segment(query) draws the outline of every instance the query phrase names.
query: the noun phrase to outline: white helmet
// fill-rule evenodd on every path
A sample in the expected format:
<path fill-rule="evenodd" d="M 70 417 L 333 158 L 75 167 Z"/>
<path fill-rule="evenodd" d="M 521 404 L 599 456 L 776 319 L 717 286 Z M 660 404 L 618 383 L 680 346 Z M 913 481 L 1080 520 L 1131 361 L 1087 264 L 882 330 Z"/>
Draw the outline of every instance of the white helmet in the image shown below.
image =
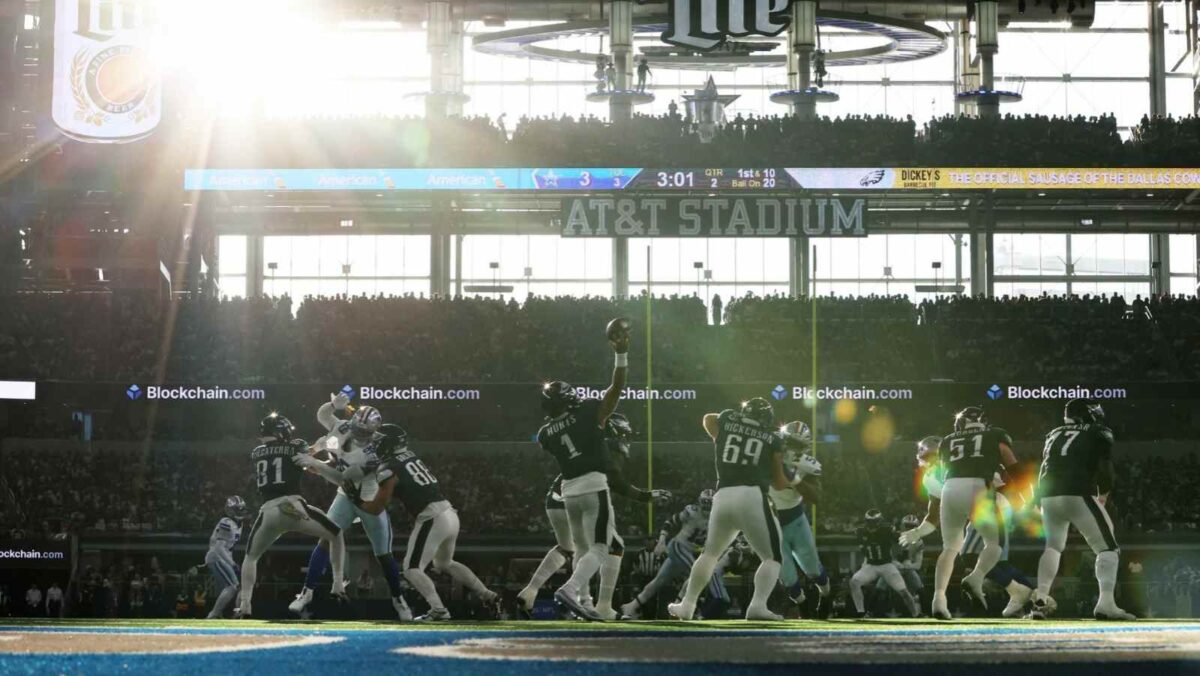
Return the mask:
<path fill-rule="evenodd" d="M 924 467 L 935 463 L 940 445 L 942 441 L 942 437 L 934 435 L 930 435 L 920 440 L 917 445 L 918 449 L 916 457 L 919 465 Z"/>
<path fill-rule="evenodd" d="M 369 440 L 380 428 L 382 424 L 382 417 L 379 411 L 375 408 L 371 406 L 362 406 L 355 410 L 350 420 L 350 426 L 352 435 L 357 439 L 361 441 Z"/>

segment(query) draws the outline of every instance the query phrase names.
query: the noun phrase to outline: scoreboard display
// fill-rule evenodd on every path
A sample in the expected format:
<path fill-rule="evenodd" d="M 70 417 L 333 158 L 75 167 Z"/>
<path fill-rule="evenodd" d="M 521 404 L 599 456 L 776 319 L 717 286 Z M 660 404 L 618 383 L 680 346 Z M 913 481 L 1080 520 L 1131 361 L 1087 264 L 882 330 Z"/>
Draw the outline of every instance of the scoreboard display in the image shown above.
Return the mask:
<path fill-rule="evenodd" d="M 775 168 L 712 168 L 708 169 L 655 169 L 643 171 L 633 185 L 633 189 L 672 190 L 767 190 L 796 188 L 785 170 Z"/>

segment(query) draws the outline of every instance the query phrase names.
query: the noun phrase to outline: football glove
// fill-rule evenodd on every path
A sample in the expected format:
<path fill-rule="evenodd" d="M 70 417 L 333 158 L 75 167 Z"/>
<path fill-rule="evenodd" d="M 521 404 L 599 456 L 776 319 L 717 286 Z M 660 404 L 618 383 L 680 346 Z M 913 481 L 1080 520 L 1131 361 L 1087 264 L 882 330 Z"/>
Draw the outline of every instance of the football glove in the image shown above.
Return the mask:
<path fill-rule="evenodd" d="M 331 403 L 335 411 L 340 412 L 344 412 L 350 403 L 350 398 L 345 392 L 340 392 L 335 394 L 331 394 Z"/>
<path fill-rule="evenodd" d="M 910 547 L 918 543 L 927 535 L 933 532 L 935 528 L 932 524 L 927 521 L 923 521 L 920 525 L 915 528 L 902 532 L 898 539 L 900 545 L 905 548 Z"/>
<path fill-rule="evenodd" d="M 666 556 L 667 550 L 665 539 L 660 538 L 657 542 L 655 547 L 653 551 L 654 556 L 657 557 Z"/>
<path fill-rule="evenodd" d="M 657 504 L 664 504 L 668 502 L 672 499 L 672 493 L 663 489 L 654 489 L 650 491 L 651 501 Z"/>
<path fill-rule="evenodd" d="M 796 459 L 793 466 L 799 476 L 815 476 L 820 477 L 822 472 L 822 465 L 816 458 L 808 454 L 801 454 Z"/>
<path fill-rule="evenodd" d="M 362 504 L 361 493 L 361 488 L 350 481 L 346 481 L 341 485 L 342 489 L 354 505 L 358 506 Z"/>

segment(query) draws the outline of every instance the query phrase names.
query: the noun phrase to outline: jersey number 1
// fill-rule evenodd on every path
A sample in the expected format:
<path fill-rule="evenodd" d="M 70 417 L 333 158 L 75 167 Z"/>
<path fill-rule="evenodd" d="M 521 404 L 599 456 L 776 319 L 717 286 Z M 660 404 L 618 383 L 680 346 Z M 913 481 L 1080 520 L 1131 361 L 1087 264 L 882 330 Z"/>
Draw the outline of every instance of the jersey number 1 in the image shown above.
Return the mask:
<path fill-rule="evenodd" d="M 256 474 L 257 486 L 261 488 L 272 482 L 269 473 L 270 465 L 274 463 L 275 473 L 274 483 L 279 484 L 283 483 L 282 468 L 283 457 L 275 457 L 273 461 L 264 459 L 256 462 Z"/>

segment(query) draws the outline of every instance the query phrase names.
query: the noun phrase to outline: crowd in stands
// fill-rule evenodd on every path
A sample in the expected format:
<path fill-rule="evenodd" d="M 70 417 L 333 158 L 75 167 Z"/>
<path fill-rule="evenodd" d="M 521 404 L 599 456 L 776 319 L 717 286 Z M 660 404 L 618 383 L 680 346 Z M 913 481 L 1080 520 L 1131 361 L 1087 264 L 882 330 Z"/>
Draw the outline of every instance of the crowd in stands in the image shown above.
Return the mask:
<path fill-rule="evenodd" d="M 156 158 L 153 168 L 175 165 L 194 168 L 195 157 L 203 156 L 211 168 L 523 167 L 556 166 L 652 167 L 807 166 L 867 166 L 1200 167 L 1200 121 L 1196 118 L 1145 118 L 1123 139 L 1113 116 L 1080 116 L 1008 115 L 993 119 L 947 116 L 925 122 L 867 115 L 801 120 L 792 116 L 738 115 L 717 131 L 710 143 L 700 143 L 695 124 L 683 115 L 638 116 L 624 122 L 610 122 L 594 116 L 522 117 L 510 127 L 504 120 L 474 117 L 444 119 L 380 118 L 277 120 L 220 120 L 214 127 L 204 122 L 203 133 L 186 121 L 165 120 L 160 131 L 142 143 L 115 149 L 71 142 L 62 154 L 45 158 L 41 181 L 79 179 L 77 172 L 100 171 L 96 178 L 112 188 L 122 171 L 143 171 L 147 154 Z M 202 141 L 206 144 L 200 156 L 192 144 Z"/>

